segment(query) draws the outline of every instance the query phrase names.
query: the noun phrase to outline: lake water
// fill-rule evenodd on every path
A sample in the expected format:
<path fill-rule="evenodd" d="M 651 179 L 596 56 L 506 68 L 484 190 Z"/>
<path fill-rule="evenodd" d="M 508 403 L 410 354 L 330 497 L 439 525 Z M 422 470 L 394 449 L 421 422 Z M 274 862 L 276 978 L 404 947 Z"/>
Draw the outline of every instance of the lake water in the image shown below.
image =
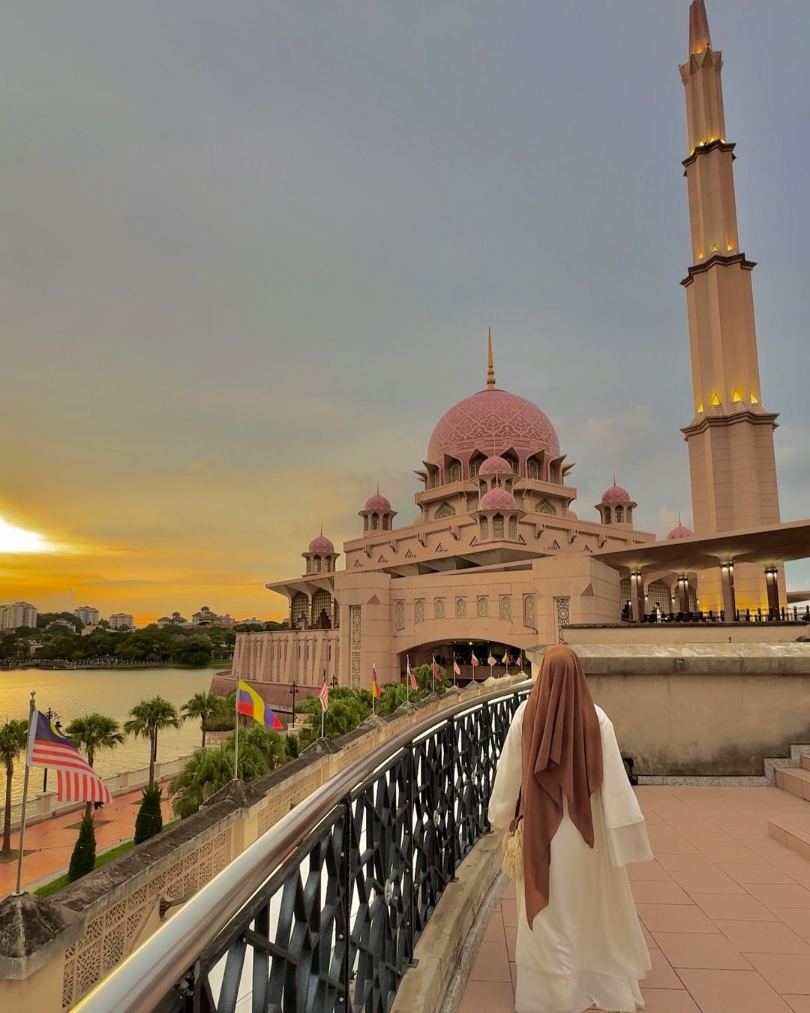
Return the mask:
<path fill-rule="evenodd" d="M 128 718 L 130 709 L 141 700 L 159 695 L 173 703 L 178 709 L 196 693 L 208 690 L 215 668 L 187 669 L 166 668 L 130 669 L 113 669 L 53 671 L 35 669 L 15 670 L 0 670 L 0 724 L 11 718 L 27 719 L 30 690 L 36 690 L 37 708 L 46 712 L 49 707 L 58 714 L 64 728 L 76 717 L 95 711 L 113 717 L 121 724 Z M 126 736 L 123 744 L 111 750 L 98 751 L 93 765 L 102 777 L 147 766 L 149 759 L 149 740 Z M 185 721 L 182 728 L 162 730 L 158 737 L 158 762 L 189 754 L 200 745 L 201 733 L 198 720 Z M 15 765 L 12 798 L 16 802 L 22 798 L 22 777 L 24 764 L 21 757 Z M 43 770 L 33 770 L 30 779 L 30 790 L 34 796 L 41 791 Z M 5 774 L 4 769 L 0 773 L 0 799 L 4 798 Z M 55 773 L 48 774 L 48 789 L 55 789 Z"/>

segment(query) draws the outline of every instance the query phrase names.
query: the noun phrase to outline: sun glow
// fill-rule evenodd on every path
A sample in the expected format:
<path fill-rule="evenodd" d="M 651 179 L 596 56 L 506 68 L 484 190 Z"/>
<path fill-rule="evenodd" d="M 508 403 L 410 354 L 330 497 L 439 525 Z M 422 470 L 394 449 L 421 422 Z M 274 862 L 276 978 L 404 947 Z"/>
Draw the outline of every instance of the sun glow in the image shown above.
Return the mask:
<path fill-rule="evenodd" d="M 0 518 L 0 553 L 38 553 L 50 551 L 51 547 L 45 539 L 40 535 L 15 526 Z"/>

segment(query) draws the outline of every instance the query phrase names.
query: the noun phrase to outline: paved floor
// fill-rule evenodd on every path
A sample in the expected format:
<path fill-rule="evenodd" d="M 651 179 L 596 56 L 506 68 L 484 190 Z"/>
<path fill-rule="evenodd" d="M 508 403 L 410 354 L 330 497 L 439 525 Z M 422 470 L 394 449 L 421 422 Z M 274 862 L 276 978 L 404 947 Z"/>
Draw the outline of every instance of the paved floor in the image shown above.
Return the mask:
<path fill-rule="evenodd" d="M 810 1013 L 810 861 L 768 837 L 767 818 L 776 814 L 810 816 L 810 804 L 774 788 L 643 788 L 638 789 L 656 860 L 629 867 L 633 890 L 654 966 L 642 985 L 649 1013 Z M 487 927 L 460 1009 L 460 1013 L 508 1013 L 514 1009 L 514 958 L 516 914 L 514 888 L 511 883 Z"/>
<path fill-rule="evenodd" d="M 76 827 L 82 816 L 82 810 L 77 810 L 44 821 L 26 828 L 22 885 L 38 884 L 66 872 L 78 834 Z M 98 853 L 133 837 L 135 821 L 142 795 L 141 788 L 115 798 L 97 812 L 96 843 Z M 12 861 L 0 861 L 0 898 L 15 890 L 17 862 L 16 858 Z M 163 817 L 165 822 L 172 818 L 170 805 L 165 799 L 166 792 L 164 789 Z M 11 845 L 16 852 L 20 835 L 15 830 L 12 834 Z"/>

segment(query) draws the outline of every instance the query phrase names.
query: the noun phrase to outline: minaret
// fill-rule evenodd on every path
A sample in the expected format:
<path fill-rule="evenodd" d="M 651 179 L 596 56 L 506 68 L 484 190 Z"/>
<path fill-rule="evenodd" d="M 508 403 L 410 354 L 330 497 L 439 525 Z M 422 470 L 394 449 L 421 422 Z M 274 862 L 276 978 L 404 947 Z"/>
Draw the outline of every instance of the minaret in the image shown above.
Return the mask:
<path fill-rule="evenodd" d="M 780 522 L 773 439 L 777 416 L 764 410 L 759 374 L 751 278 L 754 265 L 739 248 L 733 174 L 734 146 L 726 136 L 721 79 L 722 53 L 712 48 L 704 0 L 692 0 L 689 13 L 689 59 L 679 68 L 685 90 L 689 155 L 683 163 L 687 180 L 693 262 L 681 284 L 686 288 L 694 404 L 694 418 L 683 430 L 689 451 L 695 534 L 705 535 Z M 734 570 L 737 608 L 766 607 L 767 601 L 764 575 L 759 567 L 739 565 Z M 701 607 L 718 609 L 721 601 L 719 577 L 701 574 Z"/>
<path fill-rule="evenodd" d="M 496 385 L 494 366 L 494 362 L 491 331 L 491 326 L 488 330 L 488 344 L 487 377 L 487 389 L 494 389 Z"/>

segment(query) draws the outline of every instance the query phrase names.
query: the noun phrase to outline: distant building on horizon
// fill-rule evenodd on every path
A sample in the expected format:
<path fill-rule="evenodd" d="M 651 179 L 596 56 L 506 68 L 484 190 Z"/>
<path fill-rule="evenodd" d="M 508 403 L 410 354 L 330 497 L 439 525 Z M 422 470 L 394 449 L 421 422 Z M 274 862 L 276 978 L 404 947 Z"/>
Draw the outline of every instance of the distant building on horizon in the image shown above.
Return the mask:
<path fill-rule="evenodd" d="M 85 605 L 77 608 L 73 611 L 73 615 L 79 619 L 83 625 L 97 625 L 100 617 L 100 613 L 98 609 L 90 606 Z"/>
<path fill-rule="evenodd" d="M 219 615 L 214 612 L 205 604 L 199 611 L 193 614 L 192 619 L 192 623 L 197 626 L 210 627 L 216 627 L 228 629 L 233 627 L 234 623 L 233 619 L 229 614 Z"/>
<path fill-rule="evenodd" d="M 37 608 L 29 603 L 23 601 L 19 601 L 11 604 L 0 605 L 0 630 L 15 630 L 21 627 L 27 627 L 36 628 L 38 613 Z"/>
<path fill-rule="evenodd" d="M 120 612 L 111 615 L 109 619 L 109 625 L 111 629 L 123 629 L 125 628 L 134 629 L 134 615 Z"/>
<path fill-rule="evenodd" d="M 175 611 L 169 616 L 162 616 L 157 620 L 157 624 L 160 628 L 173 625 L 178 626 L 186 626 L 190 625 L 189 620 L 183 617 L 179 612 Z"/>

